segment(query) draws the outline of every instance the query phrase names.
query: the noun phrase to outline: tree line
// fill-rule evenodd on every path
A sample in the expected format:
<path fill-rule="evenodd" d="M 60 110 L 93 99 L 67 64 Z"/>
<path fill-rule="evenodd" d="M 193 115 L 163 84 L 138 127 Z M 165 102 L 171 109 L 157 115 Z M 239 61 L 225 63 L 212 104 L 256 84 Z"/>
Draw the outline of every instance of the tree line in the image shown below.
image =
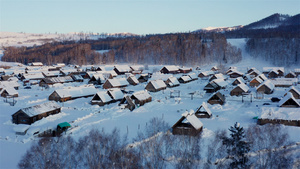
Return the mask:
<path fill-rule="evenodd" d="M 167 130 L 171 127 L 162 119 L 158 118 L 152 118 L 144 131 L 138 133 L 133 143 L 129 144 L 127 136 L 121 136 L 119 131 L 115 128 L 111 133 L 92 129 L 87 135 L 76 140 L 69 136 L 57 138 L 43 138 L 33 143 L 21 159 L 18 165 L 19 168 L 28 168 L 32 169 L 37 168 L 136 168 L 145 168 L 149 169 L 156 168 L 174 168 L 178 169 L 197 168 L 264 168 L 269 169 L 290 168 L 300 166 L 299 153 L 292 154 L 300 146 L 290 146 L 289 136 L 284 128 L 279 125 L 266 125 L 262 126 L 254 125 L 250 125 L 246 130 L 237 123 L 229 128 L 229 137 L 226 130 L 218 130 L 210 140 L 205 140 L 200 136 L 193 136 L 173 135 Z"/>
<path fill-rule="evenodd" d="M 122 63 L 145 64 L 166 64 L 189 65 L 201 65 L 209 63 L 222 62 L 236 63 L 242 59 L 241 50 L 227 43 L 225 36 L 220 34 L 183 33 L 179 33 L 175 34 L 150 35 L 138 37 L 116 38 L 110 38 L 95 40 L 81 40 L 77 42 L 72 41 L 48 43 L 40 46 L 28 47 L 6 47 L 2 61 L 17 62 L 25 64 L 33 62 L 41 62 L 47 65 L 59 63 L 74 64 L 101 64 Z M 105 52 L 97 52 L 97 50 L 105 50 Z"/>

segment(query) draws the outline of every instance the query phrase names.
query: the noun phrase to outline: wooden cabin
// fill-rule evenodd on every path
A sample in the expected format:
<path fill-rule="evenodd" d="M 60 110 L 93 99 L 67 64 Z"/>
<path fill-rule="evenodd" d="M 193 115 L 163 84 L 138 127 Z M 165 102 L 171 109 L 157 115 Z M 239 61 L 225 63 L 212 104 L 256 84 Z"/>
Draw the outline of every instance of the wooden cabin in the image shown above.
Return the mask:
<path fill-rule="evenodd" d="M 236 95 L 234 96 L 239 96 L 245 93 L 248 93 L 249 92 L 249 88 L 246 84 L 242 83 L 240 84 L 233 89 L 231 90 L 230 95 L 232 96 Z"/>
<path fill-rule="evenodd" d="M 211 75 L 216 74 L 212 71 L 204 71 L 206 72 L 202 72 L 197 76 L 203 79 L 208 79 Z"/>
<path fill-rule="evenodd" d="M 120 106 L 125 109 L 126 108 L 127 108 L 131 111 L 133 111 L 135 108 L 136 107 L 133 101 L 129 95 L 127 95 L 120 101 L 119 106 Z"/>
<path fill-rule="evenodd" d="M 285 74 L 285 78 L 296 78 L 298 76 L 293 72 L 292 71 L 290 72 L 286 75 Z"/>
<path fill-rule="evenodd" d="M 181 118 L 172 126 L 172 134 L 175 135 L 183 135 L 196 136 L 201 132 L 203 128 L 203 124 L 202 123 L 196 116 L 192 110 L 191 112 L 187 112 L 183 113 Z"/>
<path fill-rule="evenodd" d="M 62 77 L 56 77 L 46 78 L 42 79 L 39 83 L 39 86 L 46 86 L 55 84 L 59 83 L 64 84 L 62 83 L 67 83 L 74 82 L 73 78 L 70 76 L 64 76 Z"/>
<path fill-rule="evenodd" d="M 103 106 L 112 102 L 114 100 L 108 95 L 107 91 L 99 91 L 101 92 L 97 92 L 93 97 L 91 101 L 91 104 L 94 105 L 96 104 L 100 106 Z"/>
<path fill-rule="evenodd" d="M 207 84 L 204 88 L 204 90 L 208 93 L 212 93 L 217 91 L 221 89 L 225 89 L 227 87 L 228 83 L 223 79 L 216 79 L 212 81 Z"/>
<path fill-rule="evenodd" d="M 289 88 L 291 89 L 288 90 L 288 92 L 292 93 L 293 97 L 296 99 L 300 99 L 300 92 L 293 86 Z M 287 94 L 288 93 L 284 94 L 287 95 Z"/>
<path fill-rule="evenodd" d="M 210 77 L 209 80 L 210 81 L 217 79 L 225 79 L 223 80 L 228 79 L 221 73 L 217 73 L 219 74 L 215 74 Z"/>
<path fill-rule="evenodd" d="M 1 89 L 0 88 L 0 93 L 1 97 L 6 97 L 4 98 L 9 97 L 18 97 L 19 95 L 17 91 L 12 87 L 6 87 Z"/>
<path fill-rule="evenodd" d="M 300 107 L 300 103 L 295 99 L 292 93 L 289 92 L 284 96 L 285 97 L 281 99 L 279 103 L 279 106 L 282 107 L 292 108 L 296 108 Z"/>
<path fill-rule="evenodd" d="M 204 101 L 201 106 L 196 110 L 195 114 L 197 118 L 210 118 L 212 116 L 212 112 L 211 111 L 208 107 L 208 106 Z"/>
<path fill-rule="evenodd" d="M 164 66 L 160 71 L 161 73 L 166 74 L 175 74 L 180 73 L 179 68 L 177 66 L 171 65 L 169 66 Z"/>
<path fill-rule="evenodd" d="M 245 80 L 241 77 L 239 77 L 235 79 L 232 84 L 233 85 L 235 86 L 241 84 L 245 84 Z"/>
<path fill-rule="evenodd" d="M 107 79 L 103 85 L 104 90 L 105 89 L 114 88 L 120 88 L 128 86 L 129 84 L 126 78 L 121 78 L 117 79 Z"/>
<path fill-rule="evenodd" d="M 156 92 L 166 89 L 167 87 L 163 80 L 154 80 L 152 81 L 151 81 L 146 85 L 145 89 L 151 92 Z"/>
<path fill-rule="evenodd" d="M 227 74 L 231 77 L 229 78 L 234 78 L 243 77 L 243 73 L 237 71 L 233 71 Z"/>
<path fill-rule="evenodd" d="M 62 89 L 58 89 L 54 91 L 54 92 L 49 95 L 48 99 L 51 100 L 63 102 L 70 100 L 71 100 L 84 97 L 90 97 L 95 95 L 96 92 L 97 94 L 97 89 L 92 85 L 88 85 L 90 86 L 71 87 L 66 88 Z"/>
<path fill-rule="evenodd" d="M 149 75 L 147 74 L 140 74 L 140 75 L 138 79 L 138 80 L 140 83 L 147 82 L 149 78 Z"/>
<path fill-rule="evenodd" d="M 263 84 L 263 80 L 262 80 L 258 77 L 256 77 L 252 79 L 249 84 L 251 87 L 256 87 L 260 85 L 262 82 Z"/>
<path fill-rule="evenodd" d="M 123 92 L 118 88 L 111 88 L 113 89 L 109 89 L 108 88 L 107 93 L 113 100 L 113 102 L 119 101 L 122 100 L 122 99 L 124 96 Z"/>
<path fill-rule="evenodd" d="M 175 87 L 180 85 L 180 83 L 177 79 L 176 77 L 172 76 L 168 78 L 165 82 L 168 88 L 169 87 Z"/>
<path fill-rule="evenodd" d="M 103 84 L 106 80 L 106 79 L 102 73 L 95 73 L 91 78 L 88 83 L 91 84 L 96 84 L 94 85 L 98 84 L 97 85 Z"/>
<path fill-rule="evenodd" d="M 178 79 L 179 82 L 182 83 L 188 83 L 192 81 L 193 80 L 189 77 L 191 76 L 185 75 L 183 76 L 182 76 L 179 78 Z"/>
<path fill-rule="evenodd" d="M 209 98 L 207 102 L 211 104 L 218 104 L 223 105 L 225 102 L 225 96 L 219 92 L 215 92 L 217 93 L 212 94 L 210 98 Z"/>
<path fill-rule="evenodd" d="M 119 75 L 124 75 L 126 73 L 130 73 L 131 72 L 131 68 L 127 65 L 119 65 L 115 66 L 113 70 Z"/>
<path fill-rule="evenodd" d="M 151 96 L 146 90 L 141 90 L 143 91 L 138 91 L 132 94 L 131 98 L 133 101 L 135 105 L 140 106 L 144 105 L 144 104 L 152 101 L 152 97 Z"/>
<path fill-rule="evenodd" d="M 197 77 L 196 73 L 188 73 L 190 74 L 186 74 L 193 80 L 191 81 L 198 80 L 198 75 Z"/>
<path fill-rule="evenodd" d="M 16 124 L 29 124 L 29 125 L 41 119 L 50 115 L 56 114 L 61 112 L 61 108 L 56 102 L 50 101 L 52 102 L 48 102 L 37 105 L 31 107 L 23 108 L 19 110 L 15 113 L 12 116 L 12 122 Z"/>
<path fill-rule="evenodd" d="M 188 73 L 192 71 L 192 68 L 182 67 L 183 68 L 179 68 L 179 72 L 182 73 Z"/>
<path fill-rule="evenodd" d="M 278 78 L 279 76 L 279 72 L 275 70 L 273 70 L 268 73 L 268 78 L 275 79 L 273 78 Z"/>
<path fill-rule="evenodd" d="M 130 85 L 138 85 L 139 83 L 139 82 L 135 76 L 133 75 L 131 75 L 127 77 L 127 80 Z"/>
<path fill-rule="evenodd" d="M 274 84 L 269 80 L 267 80 L 265 81 L 256 88 L 256 91 L 259 92 L 267 94 L 269 94 L 273 93 L 273 92 L 275 88 Z"/>

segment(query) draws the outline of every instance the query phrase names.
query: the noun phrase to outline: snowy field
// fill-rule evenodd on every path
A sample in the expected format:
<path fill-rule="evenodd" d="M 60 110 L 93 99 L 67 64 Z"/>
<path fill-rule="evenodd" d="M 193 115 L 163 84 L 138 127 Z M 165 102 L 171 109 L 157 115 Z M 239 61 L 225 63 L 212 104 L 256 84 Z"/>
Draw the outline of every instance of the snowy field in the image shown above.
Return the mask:
<path fill-rule="evenodd" d="M 200 79 L 172 88 L 168 88 L 162 91 L 156 92 L 149 92 L 152 97 L 152 101 L 131 111 L 127 109 L 122 109 L 117 102 L 101 107 L 90 104 L 92 97 L 76 99 L 62 103 L 58 102 L 62 109 L 61 113 L 44 118 L 30 125 L 26 135 L 15 135 L 17 125 L 12 123 L 12 119 L 11 115 L 18 111 L 19 109 L 43 103 L 48 101 L 48 97 L 54 90 L 69 86 L 78 86 L 87 84 L 86 79 L 84 82 L 68 83 L 64 85 L 55 85 L 51 86 L 47 89 L 37 86 L 39 85 L 32 86 L 32 89 L 25 89 L 20 81 L 19 97 L 15 98 L 17 102 L 15 106 L 10 106 L 3 97 L 0 97 L 0 168 L 16 168 L 19 161 L 33 142 L 40 139 L 33 134 L 38 131 L 42 132 L 48 129 L 56 128 L 57 124 L 64 122 L 69 122 L 72 127 L 65 133 L 76 139 L 87 134 L 92 129 L 96 129 L 110 131 L 115 128 L 118 128 L 122 134 L 128 134 L 129 139 L 133 139 L 139 130 L 142 131 L 150 119 L 154 117 L 162 118 L 171 126 L 177 122 L 185 111 L 196 110 L 202 103 L 207 101 L 211 94 L 203 92 L 204 87 L 208 82 L 208 80 L 204 80 Z M 208 104 L 208 108 L 212 111 L 213 116 L 209 119 L 200 119 L 204 126 L 202 137 L 207 140 L 213 137 L 215 131 L 219 129 L 227 129 L 237 121 L 245 128 L 252 124 L 256 124 L 256 120 L 252 118 L 259 116 L 263 113 L 271 110 L 278 111 L 278 103 L 271 102 L 270 97 L 282 97 L 289 88 L 276 88 L 273 94 L 269 95 L 265 95 L 263 99 L 257 99 L 253 98 L 251 103 L 251 95 L 244 97 L 242 102 L 242 97 L 230 96 L 229 92 L 234 88 L 230 85 L 225 89 L 220 90 L 226 95 L 226 103 L 223 105 L 212 105 Z M 240 72 L 246 73 L 248 67 L 255 67 L 261 71 L 263 66 L 271 66 L 264 62 L 251 59 L 245 52 L 243 48 L 244 39 L 229 40 L 229 42 L 236 46 L 241 47 L 243 52 L 243 61 L 231 66 L 236 66 Z M 300 142 L 300 127 L 282 126 L 288 130 L 292 141 Z M 147 83 L 141 83 L 135 86 L 127 86 L 125 90 L 134 91 L 144 90 Z M 150 80 L 164 78 L 171 75 L 163 75 L 155 72 Z M 158 65 L 153 66 L 149 66 L 149 71 L 159 70 L 164 66 Z M 292 108 L 285 111 L 292 111 L 296 113 L 300 116 L 300 108 Z M 25 69 L 25 67 L 20 67 L 15 64 L 10 64 L 12 69 Z M 171 93 L 177 96 L 174 91 L 180 91 L 180 97 L 170 98 Z M 202 71 L 209 70 L 213 65 L 201 66 Z M 111 70 L 113 66 L 102 65 L 107 70 Z M 254 97 L 255 93 L 255 88 L 250 88 Z M 229 85 L 235 79 L 228 78 Z M 201 73 L 193 68 L 194 73 L 198 74 Z M 190 93 L 195 93 L 192 100 Z M 180 77 L 184 74 L 178 74 L 174 76 Z M 105 89 L 98 88 L 99 92 Z M 300 90 L 299 84 L 296 89 Z M 269 105 L 262 105 L 265 103 L 269 103 Z M 5 65 L 7 63 L 0 63 Z"/>

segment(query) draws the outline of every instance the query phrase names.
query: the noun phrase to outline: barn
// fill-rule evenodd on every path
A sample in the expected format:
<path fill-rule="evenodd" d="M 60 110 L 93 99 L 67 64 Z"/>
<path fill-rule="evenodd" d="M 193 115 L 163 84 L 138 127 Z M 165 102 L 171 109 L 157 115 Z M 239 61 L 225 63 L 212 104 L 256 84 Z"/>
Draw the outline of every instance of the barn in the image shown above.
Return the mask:
<path fill-rule="evenodd" d="M 249 92 L 249 88 L 246 84 L 242 83 L 240 84 L 233 89 L 231 90 L 230 95 L 232 96 L 236 95 L 234 96 L 239 96 L 243 94 L 244 93 L 248 93 Z"/>
<path fill-rule="evenodd" d="M 187 112 L 183 113 L 181 118 L 172 126 L 172 134 L 175 135 L 183 135 L 196 136 L 202 131 L 203 127 L 203 126 L 202 122 L 198 119 L 194 113 L 194 111 L 190 111 L 192 112 Z"/>
<path fill-rule="evenodd" d="M 209 98 L 207 102 L 211 104 L 218 104 L 223 105 L 225 102 L 225 96 L 219 92 L 215 92 L 217 93 L 212 94 L 210 98 Z"/>
<path fill-rule="evenodd" d="M 151 92 L 158 92 L 158 91 L 166 89 L 167 86 L 166 85 L 163 80 L 152 80 L 154 81 L 150 81 L 146 86 L 145 89 Z"/>
<path fill-rule="evenodd" d="M 12 116 L 12 122 L 16 124 L 29 124 L 29 125 L 41 119 L 50 115 L 60 113 L 61 111 L 61 107 L 55 102 L 52 101 L 48 102 L 37 105 L 31 107 L 23 108 L 19 110 L 15 113 Z"/>
<path fill-rule="evenodd" d="M 210 118 L 212 116 L 212 112 L 211 111 L 208 107 L 208 106 L 204 101 L 201 106 L 196 110 L 195 114 L 197 118 Z"/>

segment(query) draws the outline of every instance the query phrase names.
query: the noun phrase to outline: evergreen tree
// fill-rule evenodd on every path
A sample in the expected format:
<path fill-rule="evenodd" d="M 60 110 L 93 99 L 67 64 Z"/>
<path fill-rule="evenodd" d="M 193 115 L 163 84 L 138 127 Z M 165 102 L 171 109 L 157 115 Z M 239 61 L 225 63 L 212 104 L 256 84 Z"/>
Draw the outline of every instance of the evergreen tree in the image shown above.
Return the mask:
<path fill-rule="evenodd" d="M 224 137 L 222 138 L 223 142 L 227 149 L 228 158 L 232 159 L 232 161 L 230 165 L 230 168 L 247 168 L 247 163 L 248 159 L 246 155 L 249 151 L 250 150 L 249 145 L 250 144 L 245 141 L 244 142 L 245 135 L 245 131 L 242 126 L 241 128 L 240 125 L 240 124 L 236 122 L 234 125 L 229 128 L 230 133 L 231 131 L 230 137 Z"/>

